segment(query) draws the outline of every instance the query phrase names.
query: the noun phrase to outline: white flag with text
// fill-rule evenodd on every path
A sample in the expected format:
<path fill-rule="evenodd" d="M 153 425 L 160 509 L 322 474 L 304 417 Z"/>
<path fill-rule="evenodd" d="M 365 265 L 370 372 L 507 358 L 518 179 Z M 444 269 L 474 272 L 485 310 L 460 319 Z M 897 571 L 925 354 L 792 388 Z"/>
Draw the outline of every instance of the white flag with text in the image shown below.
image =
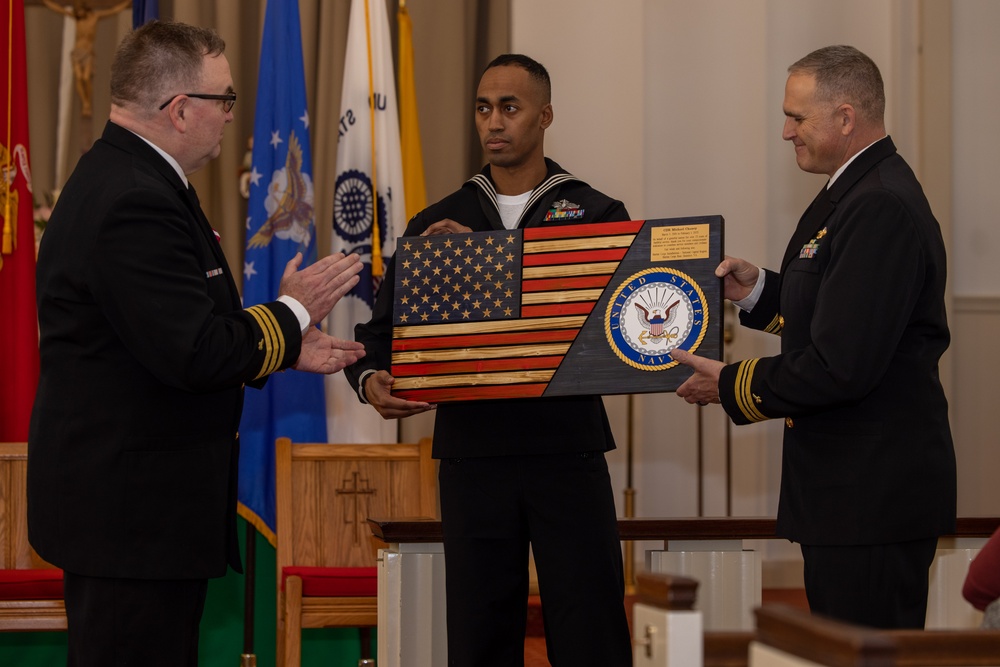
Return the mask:
<path fill-rule="evenodd" d="M 352 0 L 339 123 L 332 243 L 332 252 L 360 253 L 365 266 L 358 286 L 338 303 L 329 317 L 327 331 L 335 337 L 353 340 L 355 323 L 369 321 L 375 296 L 395 247 L 395 240 L 404 230 L 406 222 L 396 89 L 392 57 L 392 44 L 384 0 Z M 360 403 L 357 396 L 341 373 L 326 378 L 328 441 L 339 443 L 395 442 L 397 437 L 397 420 L 384 420 L 372 407 Z"/>

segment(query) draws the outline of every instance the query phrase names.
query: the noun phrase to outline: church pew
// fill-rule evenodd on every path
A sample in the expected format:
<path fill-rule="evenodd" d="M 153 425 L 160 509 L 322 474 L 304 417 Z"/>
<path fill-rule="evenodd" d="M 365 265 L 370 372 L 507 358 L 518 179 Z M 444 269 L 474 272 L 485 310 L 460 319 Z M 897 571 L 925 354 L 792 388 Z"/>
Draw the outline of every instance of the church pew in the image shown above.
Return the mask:
<path fill-rule="evenodd" d="M 1000 665 L 1000 630 L 879 630 L 862 627 L 812 615 L 800 609 L 776 604 L 755 609 L 756 633 L 749 652 L 749 667 L 787 667 L 819 665 L 825 667 L 855 666 L 860 667 L 995 667 Z"/>
<path fill-rule="evenodd" d="M 693 630 L 698 625 L 694 607 L 698 582 L 689 578 L 645 571 L 637 575 L 636 603 L 633 612 L 633 640 L 635 647 L 635 667 L 953 667 L 983 667 L 1000 665 L 1000 630 L 875 630 L 811 615 L 802 609 L 780 604 L 766 605 L 755 610 L 756 628 L 753 632 L 703 632 L 700 645 Z"/>
<path fill-rule="evenodd" d="M 2 442 L 0 446 L 0 632 L 51 631 L 64 631 L 67 625 L 63 595 L 62 571 L 41 559 L 28 544 L 26 498 L 27 445 L 23 442 L 12 443 Z"/>
<path fill-rule="evenodd" d="M 632 627 L 635 667 L 747 667 L 748 647 L 754 636 L 750 631 L 702 631 L 700 627 L 700 613 L 695 610 L 698 582 L 688 577 L 640 570 L 636 577 L 636 601 L 633 607 Z"/>

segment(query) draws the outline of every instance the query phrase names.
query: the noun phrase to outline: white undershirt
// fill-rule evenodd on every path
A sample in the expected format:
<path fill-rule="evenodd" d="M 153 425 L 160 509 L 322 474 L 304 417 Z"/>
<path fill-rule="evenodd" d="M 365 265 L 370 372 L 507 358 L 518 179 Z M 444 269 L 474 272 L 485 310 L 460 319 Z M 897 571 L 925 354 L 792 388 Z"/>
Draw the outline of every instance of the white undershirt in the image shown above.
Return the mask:
<path fill-rule="evenodd" d="M 183 170 L 175 158 L 155 144 L 141 135 L 134 132 L 132 133 L 141 139 L 151 147 L 167 161 L 176 172 L 182 181 L 185 187 L 188 187 L 189 183 Z"/>
<path fill-rule="evenodd" d="M 831 177 L 826 187 L 828 190 L 837 179 L 855 159 L 877 142 L 889 135 L 884 135 L 883 137 L 870 144 L 846 161 Z"/>
<path fill-rule="evenodd" d="M 512 229 L 516 227 L 522 213 L 532 193 L 531 191 L 515 196 L 497 194 L 497 202 L 502 222 L 505 228 Z"/>

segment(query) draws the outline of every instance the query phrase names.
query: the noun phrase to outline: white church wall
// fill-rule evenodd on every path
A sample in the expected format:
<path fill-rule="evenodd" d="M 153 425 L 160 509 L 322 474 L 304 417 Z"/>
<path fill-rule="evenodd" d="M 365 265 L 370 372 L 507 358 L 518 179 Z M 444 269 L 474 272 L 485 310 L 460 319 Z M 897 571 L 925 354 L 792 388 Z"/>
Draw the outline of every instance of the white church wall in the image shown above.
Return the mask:
<path fill-rule="evenodd" d="M 996 126 L 1000 101 L 1000 42 L 995 37 L 1000 21 L 1000 4 L 991 0 L 964 0 L 953 3 L 953 125 L 954 157 L 953 198 L 954 234 L 952 250 L 953 291 L 957 297 L 995 297 L 1000 295 L 1000 273 L 995 259 L 1000 252 L 1000 161 L 1000 133 Z"/>
<path fill-rule="evenodd" d="M 921 121 L 932 134 L 938 118 L 922 118 L 914 103 L 922 85 L 916 63 L 917 31 L 923 3 L 893 0 L 803 4 L 789 0 L 738 2 L 734 0 L 629 0 L 621 3 L 512 0 L 512 49 L 534 55 L 554 72 L 556 120 L 547 142 L 550 154 L 601 189 L 623 199 L 635 218 L 719 212 L 727 218 L 727 251 L 774 265 L 798 216 L 821 185 L 821 177 L 799 172 L 780 133 L 782 92 L 787 65 L 819 45 L 842 42 L 855 44 L 878 61 L 887 84 L 887 125 L 902 153 L 921 174 Z M 991 259 L 1000 241 L 1000 226 L 994 223 L 1000 177 L 1000 135 L 993 126 L 994 109 L 1000 108 L 1000 49 L 989 30 L 1000 23 L 1000 5 L 990 0 L 964 0 L 951 6 L 953 176 L 935 189 L 952 187 L 951 224 L 946 225 L 954 296 L 951 401 L 959 469 L 959 513 L 966 516 L 1000 514 L 1000 491 L 993 481 L 1000 460 L 992 417 L 1000 360 L 993 334 L 1000 326 L 1000 275 Z M 684 516 L 698 513 L 696 412 L 671 395 L 636 397 L 632 435 L 637 516 Z M 769 515 L 776 510 L 780 463 L 781 425 L 775 422 L 729 429 L 730 495 L 726 503 L 727 426 L 717 407 L 704 410 L 702 509 L 707 515 Z M 620 513 L 624 513 L 625 464 L 628 427 L 625 397 L 608 397 L 607 403 L 620 448 L 609 457 Z M 776 353 L 777 341 L 740 329 L 727 349 L 731 360 Z M 796 558 L 795 547 L 777 542 L 761 545 L 770 559 Z"/>
<path fill-rule="evenodd" d="M 918 56 L 921 3 L 892 0 L 802 4 L 794 0 L 628 0 L 619 3 L 512 0 L 512 48 L 540 59 L 553 73 L 556 121 L 547 138 L 548 153 L 599 188 L 623 199 L 635 218 L 720 213 L 726 218 L 726 251 L 774 267 L 799 216 L 824 181 L 797 168 L 790 147 L 781 140 L 781 104 L 787 66 L 811 50 L 828 44 L 849 43 L 868 53 L 881 67 L 887 90 L 887 125 L 902 154 L 920 171 L 920 109 L 914 107 L 921 83 Z M 955 3 L 955 246 L 952 250 L 956 292 L 1000 292 L 1000 273 L 980 257 L 997 244 L 1000 226 L 964 223 L 964 219 L 987 220 L 996 196 L 996 144 L 1000 139 L 981 110 L 998 108 L 1000 86 L 987 84 L 997 76 L 1000 54 L 988 31 L 998 23 L 1000 6 L 987 0 Z M 637 514 L 641 516 L 694 515 L 698 509 L 697 411 L 670 394 L 637 396 L 632 430 Z M 703 410 L 702 510 L 706 515 L 768 515 L 776 510 L 780 462 L 780 423 L 727 428 L 721 410 L 713 406 Z M 777 341 L 739 328 L 728 350 L 731 360 L 776 353 Z M 616 489 L 624 489 L 625 398 L 607 398 L 621 450 L 610 457 Z M 796 558 L 797 548 L 776 542 L 763 545 L 771 558 Z M 961 466 L 960 478 L 982 473 Z M 731 477 L 725 477 L 728 436 Z M 969 161 L 963 155 L 975 144 Z"/>
<path fill-rule="evenodd" d="M 952 3 L 952 78 L 953 198 L 952 202 L 953 238 L 950 273 L 956 302 L 952 314 L 954 376 L 956 380 L 951 400 L 955 442 L 959 468 L 959 514 L 997 516 L 1000 512 L 1000 491 L 995 483 L 1000 457 L 995 421 L 995 398 L 1000 390 L 1000 350 L 996 343 L 996 333 L 1000 328 L 1000 277 L 995 258 L 1000 249 L 1000 225 L 997 221 L 1000 204 L 1000 165 L 996 157 L 1000 152 L 1000 134 L 995 127 L 996 108 L 1000 108 L 1000 46 L 995 38 L 995 27 L 1000 24 L 1000 4 L 987 0 L 964 0 Z"/>

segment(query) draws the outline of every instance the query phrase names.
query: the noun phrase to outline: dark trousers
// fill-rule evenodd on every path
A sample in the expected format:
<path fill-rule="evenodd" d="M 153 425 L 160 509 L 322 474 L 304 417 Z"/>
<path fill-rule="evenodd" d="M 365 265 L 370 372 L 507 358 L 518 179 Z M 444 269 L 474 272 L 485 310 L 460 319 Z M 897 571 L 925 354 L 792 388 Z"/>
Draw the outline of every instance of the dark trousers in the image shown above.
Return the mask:
<path fill-rule="evenodd" d="M 447 626 L 449 664 L 458 667 L 523 666 L 529 579 L 528 564 L 530 543 L 537 571 L 548 655 L 552 667 L 628 667 L 632 665 L 630 636 L 623 602 L 624 575 L 613 493 L 604 454 L 599 452 L 535 456 L 443 459 L 439 474 L 446 569 Z"/>
<path fill-rule="evenodd" d="M 924 627 L 927 605 L 929 568 L 935 555 L 937 539 L 932 538 L 901 543 L 851 546 L 801 546 L 805 568 L 805 588 L 811 612 L 840 620 L 881 629 L 911 628 L 920 629 Z"/>
<path fill-rule="evenodd" d="M 68 667 L 197 667 L 199 627 L 207 592 L 207 580 L 160 581 L 91 577 L 64 572 L 64 593 L 68 622 Z"/>

